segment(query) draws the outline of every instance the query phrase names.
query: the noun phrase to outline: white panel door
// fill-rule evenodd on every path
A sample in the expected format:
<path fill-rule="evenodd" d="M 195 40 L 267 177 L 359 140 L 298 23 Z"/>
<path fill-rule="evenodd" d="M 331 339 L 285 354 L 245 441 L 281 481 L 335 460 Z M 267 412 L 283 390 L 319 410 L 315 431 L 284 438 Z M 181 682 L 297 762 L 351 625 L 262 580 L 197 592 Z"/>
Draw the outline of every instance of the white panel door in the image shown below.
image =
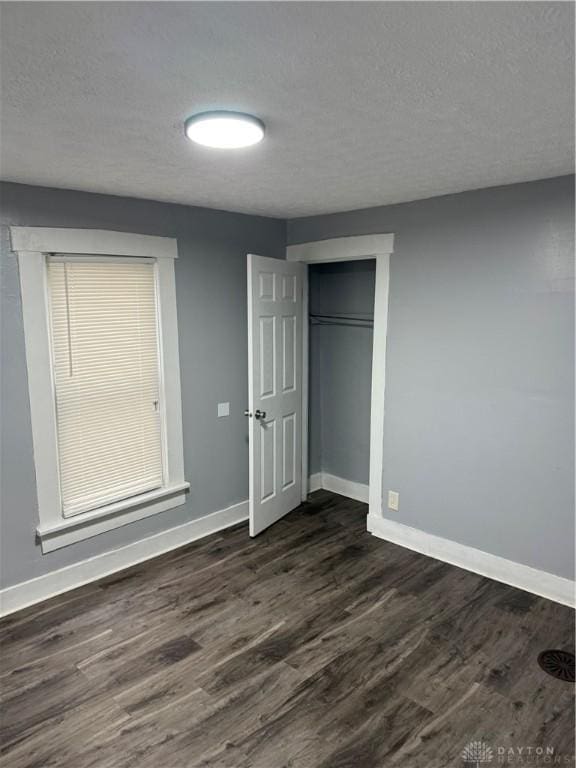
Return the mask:
<path fill-rule="evenodd" d="M 248 254 L 248 340 L 249 362 L 249 409 L 250 483 L 250 535 L 255 536 L 301 503 L 302 475 L 302 316 L 303 264 Z"/>

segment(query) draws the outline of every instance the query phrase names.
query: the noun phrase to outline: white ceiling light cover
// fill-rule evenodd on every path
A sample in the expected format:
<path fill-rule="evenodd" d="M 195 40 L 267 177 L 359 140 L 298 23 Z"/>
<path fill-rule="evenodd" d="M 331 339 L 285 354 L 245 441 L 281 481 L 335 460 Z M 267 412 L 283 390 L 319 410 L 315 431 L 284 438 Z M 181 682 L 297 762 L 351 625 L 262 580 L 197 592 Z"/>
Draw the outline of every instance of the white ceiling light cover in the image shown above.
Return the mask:
<path fill-rule="evenodd" d="M 261 141 L 264 135 L 264 126 L 261 121 L 250 115 L 233 112 L 219 111 L 217 112 L 206 112 L 190 117 L 185 124 L 185 131 L 188 138 L 194 142 L 211 148 L 228 149 L 240 148 L 254 145 Z"/>

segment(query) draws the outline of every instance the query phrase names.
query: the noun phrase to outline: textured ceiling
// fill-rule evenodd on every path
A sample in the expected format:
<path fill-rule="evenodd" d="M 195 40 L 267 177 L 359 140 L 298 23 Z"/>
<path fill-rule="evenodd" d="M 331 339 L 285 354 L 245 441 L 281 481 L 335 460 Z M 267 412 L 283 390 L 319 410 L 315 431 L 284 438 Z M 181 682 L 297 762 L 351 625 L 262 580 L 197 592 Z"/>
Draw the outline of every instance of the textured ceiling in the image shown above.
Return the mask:
<path fill-rule="evenodd" d="M 274 216 L 291 217 L 365 207 L 569 173 L 573 171 L 573 4 L 560 2 L 246 3 L 175 3 L 23 2 L 2 4 L 2 94 L 0 158 L 2 178 L 19 182 L 156 199 Z M 212 108 L 236 109 L 253 113 L 265 121 L 269 134 L 260 146 L 227 153 L 194 146 L 183 135 L 182 121 L 192 113 Z"/>

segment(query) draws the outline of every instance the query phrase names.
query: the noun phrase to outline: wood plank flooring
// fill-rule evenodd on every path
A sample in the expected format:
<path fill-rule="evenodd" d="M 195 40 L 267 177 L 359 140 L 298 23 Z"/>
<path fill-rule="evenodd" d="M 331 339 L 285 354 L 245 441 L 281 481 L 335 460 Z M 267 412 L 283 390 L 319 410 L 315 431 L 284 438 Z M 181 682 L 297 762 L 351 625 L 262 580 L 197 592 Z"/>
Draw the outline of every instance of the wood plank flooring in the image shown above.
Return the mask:
<path fill-rule="evenodd" d="M 484 740 L 493 750 L 525 748 L 552 748 L 559 765 L 574 764 L 574 686 L 545 675 L 535 661 L 544 648 L 574 648 L 574 627 L 572 610 L 379 540 L 365 533 L 366 506 L 320 490 L 304 505 L 256 539 L 250 539 L 244 524 L 13 615 L 0 622 L 2 731 L 2 766 L 18 768 L 357 768 L 463 766 L 461 752 L 470 741 Z M 525 764 L 515 752 L 508 764 Z"/>

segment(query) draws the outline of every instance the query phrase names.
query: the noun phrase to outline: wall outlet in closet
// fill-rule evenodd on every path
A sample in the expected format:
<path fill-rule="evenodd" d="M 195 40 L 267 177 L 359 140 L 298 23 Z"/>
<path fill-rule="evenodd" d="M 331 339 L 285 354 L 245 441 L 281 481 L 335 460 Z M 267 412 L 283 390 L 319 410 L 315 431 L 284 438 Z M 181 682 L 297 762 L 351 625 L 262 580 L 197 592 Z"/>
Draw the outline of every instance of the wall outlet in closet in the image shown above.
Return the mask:
<path fill-rule="evenodd" d="M 399 510 L 399 492 L 388 490 L 388 507 L 390 510 L 397 511 Z"/>

